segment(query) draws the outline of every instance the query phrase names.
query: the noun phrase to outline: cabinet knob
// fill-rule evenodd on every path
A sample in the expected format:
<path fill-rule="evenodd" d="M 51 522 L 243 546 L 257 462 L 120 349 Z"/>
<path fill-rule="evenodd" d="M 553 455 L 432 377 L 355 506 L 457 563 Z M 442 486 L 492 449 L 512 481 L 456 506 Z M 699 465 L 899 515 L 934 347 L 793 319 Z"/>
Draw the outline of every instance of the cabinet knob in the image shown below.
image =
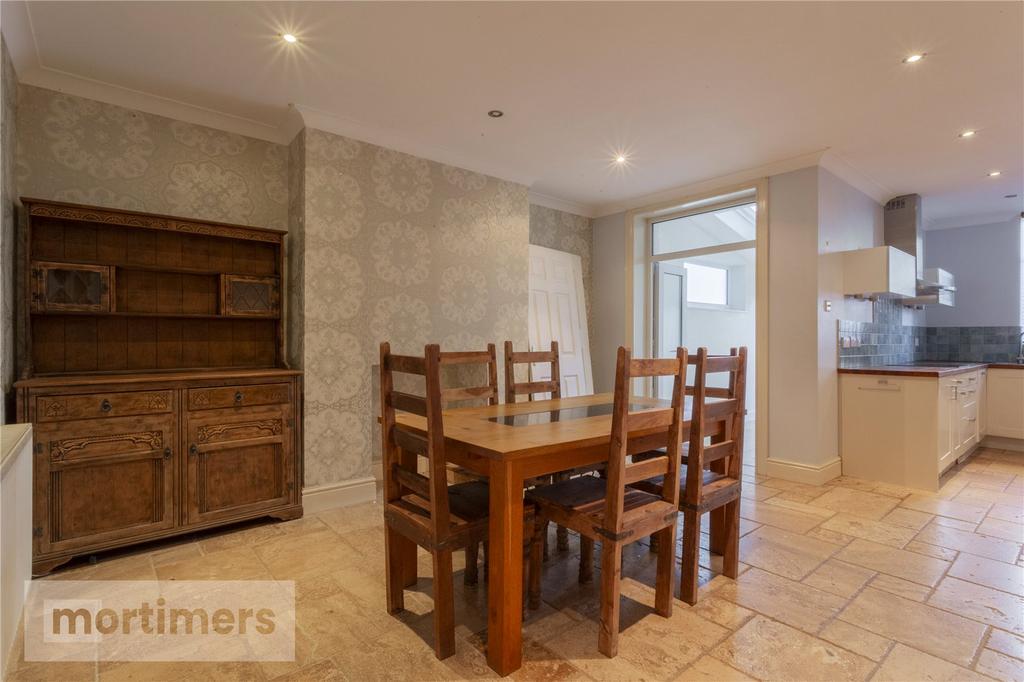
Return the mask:
<path fill-rule="evenodd" d="M 112 404 L 108 399 L 104 399 L 101 403 L 100 407 L 101 411 L 106 412 L 110 412 L 112 409 Z"/>
<path fill-rule="evenodd" d="M 242 392 L 238 391 L 237 391 L 234 396 L 234 400 L 237 404 L 238 403 L 242 402 L 243 398 L 243 396 Z"/>
<path fill-rule="evenodd" d="M 169 459 L 172 455 L 172 450 L 170 447 L 166 447 L 163 452 L 163 458 L 165 459 Z"/>
<path fill-rule="evenodd" d="M 198 453 L 198 446 L 195 444 L 191 444 L 189 450 L 189 454 L 193 456 L 197 455 Z"/>

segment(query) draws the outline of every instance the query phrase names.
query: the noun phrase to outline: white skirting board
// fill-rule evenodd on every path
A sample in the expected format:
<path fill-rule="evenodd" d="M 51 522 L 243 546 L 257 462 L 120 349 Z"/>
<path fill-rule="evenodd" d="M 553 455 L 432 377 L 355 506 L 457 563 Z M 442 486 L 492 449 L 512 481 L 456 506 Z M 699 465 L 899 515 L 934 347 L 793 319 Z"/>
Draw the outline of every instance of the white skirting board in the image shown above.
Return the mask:
<path fill-rule="evenodd" d="M 764 461 L 763 471 L 758 471 L 759 475 L 812 485 L 822 485 L 827 482 L 842 475 L 842 466 L 841 459 L 837 458 L 817 466 L 784 460 L 769 458 Z"/>
<path fill-rule="evenodd" d="M 981 445 L 988 448 L 1008 450 L 1020 452 L 1024 452 L 1024 440 L 1013 438 L 994 436 L 989 435 L 984 437 Z"/>
<path fill-rule="evenodd" d="M 304 488 L 302 496 L 303 510 L 304 515 L 308 515 L 334 508 L 349 506 L 376 501 L 376 479 L 372 476 L 342 482 Z"/>

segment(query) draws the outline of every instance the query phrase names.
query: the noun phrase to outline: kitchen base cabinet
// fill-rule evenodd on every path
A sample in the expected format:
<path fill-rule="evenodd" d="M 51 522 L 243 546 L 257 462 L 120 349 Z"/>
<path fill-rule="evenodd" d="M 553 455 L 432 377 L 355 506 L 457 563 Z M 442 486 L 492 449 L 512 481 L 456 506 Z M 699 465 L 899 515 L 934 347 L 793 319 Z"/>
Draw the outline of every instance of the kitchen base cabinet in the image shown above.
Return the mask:
<path fill-rule="evenodd" d="M 79 555 L 264 516 L 284 519 L 301 517 L 301 375 L 285 368 L 260 370 L 75 377 L 41 377 L 17 382 L 19 421 L 35 423 L 33 514 L 33 575 L 39 576 Z"/>
<path fill-rule="evenodd" d="M 887 376 L 848 374 L 840 375 L 840 453 L 844 475 L 928 490 L 937 490 L 941 474 L 976 447 L 980 439 L 978 398 L 980 387 L 980 374 L 976 371 L 945 377 Z"/>
<path fill-rule="evenodd" d="M 987 418 L 986 419 L 987 435 L 1007 438 L 1024 439 L 1024 368 L 1006 368 L 990 367 L 988 371 L 986 391 Z"/>

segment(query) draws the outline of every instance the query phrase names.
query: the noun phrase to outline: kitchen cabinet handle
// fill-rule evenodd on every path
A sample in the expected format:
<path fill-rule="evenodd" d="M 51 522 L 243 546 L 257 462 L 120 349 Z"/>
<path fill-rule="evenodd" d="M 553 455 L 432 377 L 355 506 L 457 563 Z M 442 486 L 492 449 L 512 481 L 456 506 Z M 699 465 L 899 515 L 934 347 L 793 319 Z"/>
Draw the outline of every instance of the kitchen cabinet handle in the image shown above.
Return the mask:
<path fill-rule="evenodd" d="M 172 455 L 172 448 L 168 447 L 164 449 L 163 455 L 164 459 L 169 459 Z"/>
<path fill-rule="evenodd" d="M 106 412 L 110 412 L 112 409 L 112 403 L 108 399 L 104 399 L 101 403 L 100 407 L 101 411 Z"/>
<path fill-rule="evenodd" d="M 878 386 L 861 386 L 857 387 L 857 390 L 866 391 L 879 391 L 898 392 L 902 389 L 897 385 L 880 385 Z"/>
<path fill-rule="evenodd" d="M 196 456 L 198 453 L 198 446 L 195 444 L 191 444 L 189 450 L 189 454 L 192 456 Z"/>
<path fill-rule="evenodd" d="M 238 391 L 237 391 L 234 396 L 234 400 L 237 404 L 238 403 L 242 402 L 243 398 L 243 396 L 242 392 Z"/>

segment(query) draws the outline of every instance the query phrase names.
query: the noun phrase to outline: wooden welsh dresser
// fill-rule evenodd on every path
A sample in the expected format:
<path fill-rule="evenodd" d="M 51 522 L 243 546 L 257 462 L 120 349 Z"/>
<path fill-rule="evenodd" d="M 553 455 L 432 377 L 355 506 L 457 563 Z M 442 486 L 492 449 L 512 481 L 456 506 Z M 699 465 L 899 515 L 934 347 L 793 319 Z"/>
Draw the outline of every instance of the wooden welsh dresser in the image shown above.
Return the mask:
<path fill-rule="evenodd" d="M 19 421 L 33 423 L 35 434 L 33 501 L 33 575 L 44 575 L 75 556 L 263 516 L 287 519 L 302 516 L 302 375 L 285 364 L 281 305 L 285 233 L 280 231 L 24 198 L 22 282 L 25 300 L 19 315 L 22 352 L 20 380 L 15 384 Z"/>

